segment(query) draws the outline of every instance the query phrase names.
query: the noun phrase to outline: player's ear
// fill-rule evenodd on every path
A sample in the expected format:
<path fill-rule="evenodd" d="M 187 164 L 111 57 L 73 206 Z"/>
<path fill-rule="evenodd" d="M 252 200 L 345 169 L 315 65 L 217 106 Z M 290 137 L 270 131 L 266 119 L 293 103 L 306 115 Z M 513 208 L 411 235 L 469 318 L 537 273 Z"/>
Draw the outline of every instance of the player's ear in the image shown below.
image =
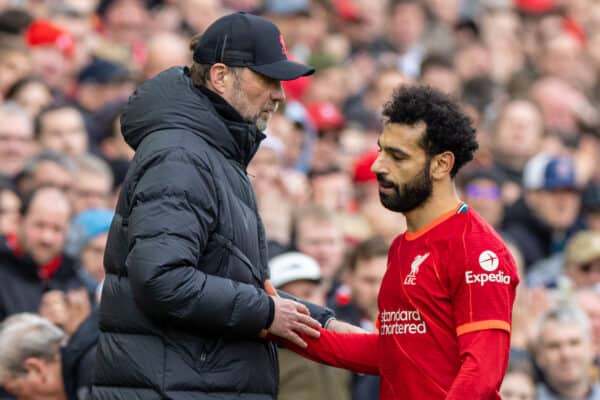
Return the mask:
<path fill-rule="evenodd" d="M 450 175 L 455 162 L 455 158 L 453 153 L 449 151 L 444 152 L 436 155 L 432 158 L 430 167 L 430 171 L 432 179 L 436 180 L 440 180 Z"/>

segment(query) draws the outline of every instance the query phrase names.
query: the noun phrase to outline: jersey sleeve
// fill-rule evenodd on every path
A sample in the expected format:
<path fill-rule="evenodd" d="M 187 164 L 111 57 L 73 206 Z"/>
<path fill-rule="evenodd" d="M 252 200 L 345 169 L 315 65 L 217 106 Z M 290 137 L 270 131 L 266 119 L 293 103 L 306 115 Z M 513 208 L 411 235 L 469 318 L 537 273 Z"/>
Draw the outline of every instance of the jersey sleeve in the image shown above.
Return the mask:
<path fill-rule="evenodd" d="M 375 375 L 379 375 L 378 339 L 379 335 L 375 333 L 341 333 L 330 331 L 325 329 L 321 329 L 319 338 L 313 338 L 303 334 L 301 336 L 308 346 L 304 348 L 299 347 L 288 341 L 279 337 L 272 335 L 267 336 L 272 341 L 284 346 L 300 355 L 313 361 L 326 364 L 335 367 L 347 369 L 357 373 Z"/>
<path fill-rule="evenodd" d="M 451 270 L 451 295 L 457 336 L 476 331 L 492 329 L 498 329 L 510 332 L 511 328 L 512 308 L 519 279 L 514 261 L 508 249 L 496 234 L 485 230 L 462 235 L 462 251 L 456 253 L 457 259 Z"/>

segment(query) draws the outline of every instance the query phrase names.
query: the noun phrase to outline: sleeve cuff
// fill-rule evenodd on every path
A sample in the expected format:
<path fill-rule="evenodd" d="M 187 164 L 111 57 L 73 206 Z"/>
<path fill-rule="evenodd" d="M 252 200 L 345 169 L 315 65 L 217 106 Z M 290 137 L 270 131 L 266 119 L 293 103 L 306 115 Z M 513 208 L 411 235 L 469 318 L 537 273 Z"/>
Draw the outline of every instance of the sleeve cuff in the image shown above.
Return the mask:
<path fill-rule="evenodd" d="M 269 329 L 272 324 L 274 319 L 275 307 L 274 301 L 272 297 L 270 296 L 268 296 L 269 304 L 269 312 L 265 329 Z"/>

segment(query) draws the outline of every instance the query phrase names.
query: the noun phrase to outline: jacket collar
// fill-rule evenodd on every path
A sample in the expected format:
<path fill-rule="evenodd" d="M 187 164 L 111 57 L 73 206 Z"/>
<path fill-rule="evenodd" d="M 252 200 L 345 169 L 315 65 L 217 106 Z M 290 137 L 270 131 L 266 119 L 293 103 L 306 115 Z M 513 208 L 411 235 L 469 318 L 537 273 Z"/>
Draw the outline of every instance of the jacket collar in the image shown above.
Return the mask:
<path fill-rule="evenodd" d="M 216 112 L 225 124 L 238 147 L 233 151 L 240 156 L 236 159 L 245 169 L 258 149 L 261 141 L 266 137 L 262 132 L 258 130 L 255 124 L 246 122 L 237 110 L 228 102 L 223 97 L 204 86 L 197 86 L 198 91 L 207 98 L 214 108 Z"/>

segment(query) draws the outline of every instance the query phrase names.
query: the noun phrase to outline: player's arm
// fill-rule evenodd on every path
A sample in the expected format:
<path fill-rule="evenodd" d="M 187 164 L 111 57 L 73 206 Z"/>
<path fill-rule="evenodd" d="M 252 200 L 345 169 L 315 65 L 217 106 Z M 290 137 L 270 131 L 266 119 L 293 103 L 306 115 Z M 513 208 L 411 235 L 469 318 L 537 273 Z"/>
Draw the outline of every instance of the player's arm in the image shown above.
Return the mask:
<path fill-rule="evenodd" d="M 461 367 L 457 375 L 445 400 L 465 400 L 472 399 L 483 400 L 500 399 L 498 391 L 504 375 L 508 361 L 510 344 L 510 337 L 508 331 L 492 329 L 494 330 L 483 330 L 466 333 L 458 337 Z"/>
<path fill-rule="evenodd" d="M 379 375 L 379 370 L 378 341 L 379 335 L 375 333 L 341 333 L 330 331 L 325 329 L 321 329 L 319 338 L 315 339 L 304 335 L 302 336 L 308 345 L 306 348 L 301 348 L 288 342 L 272 337 L 272 339 L 308 359 L 329 365 L 350 370 L 359 373 L 374 375 Z"/>

